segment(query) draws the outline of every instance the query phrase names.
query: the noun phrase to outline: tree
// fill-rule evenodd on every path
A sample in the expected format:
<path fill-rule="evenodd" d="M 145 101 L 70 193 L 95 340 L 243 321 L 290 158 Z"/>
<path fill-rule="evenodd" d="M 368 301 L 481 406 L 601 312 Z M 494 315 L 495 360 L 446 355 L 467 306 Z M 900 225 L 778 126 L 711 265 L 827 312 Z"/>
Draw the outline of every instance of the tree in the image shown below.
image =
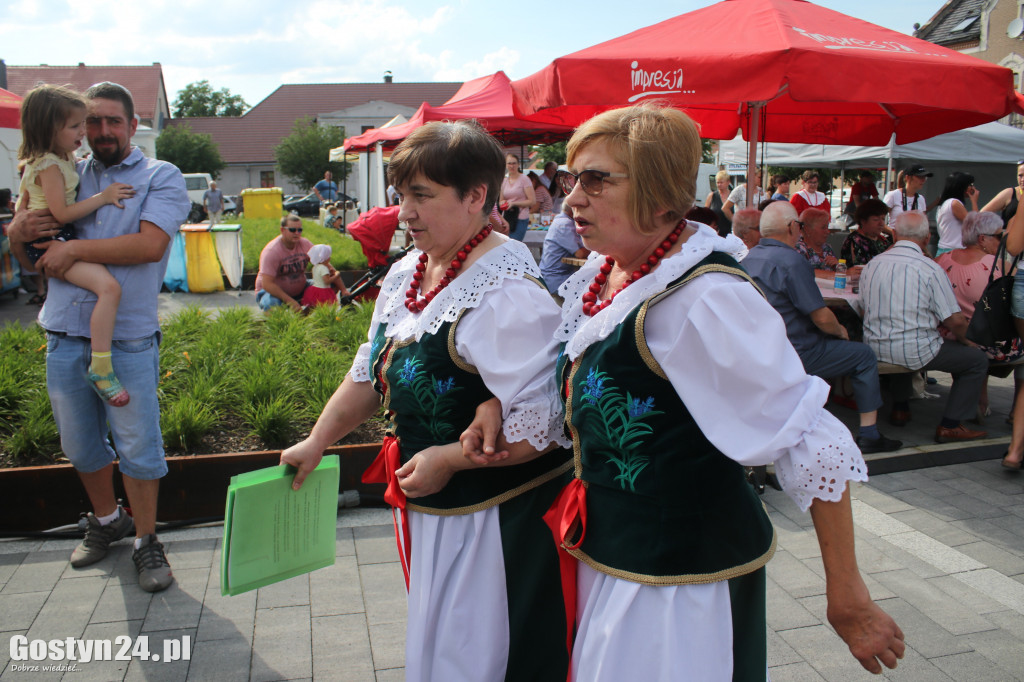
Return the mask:
<path fill-rule="evenodd" d="M 304 118 L 295 122 L 292 133 L 276 146 L 274 151 L 278 166 L 286 177 L 297 186 L 310 188 L 323 178 L 325 171 L 331 171 L 335 182 L 339 183 L 348 175 L 348 163 L 328 161 L 330 150 L 342 146 L 345 137 L 344 128 L 320 124 L 311 118 Z"/>
<path fill-rule="evenodd" d="M 217 145 L 208 134 L 193 133 L 187 124 L 167 126 L 156 139 L 156 151 L 158 159 L 167 161 L 175 165 L 184 173 L 207 172 L 215 179 L 219 177 L 219 173 L 225 166 Z"/>
<path fill-rule="evenodd" d="M 566 164 L 566 141 L 544 145 L 540 145 L 535 147 L 542 166 L 551 160 L 559 164 Z M 714 163 L 714 156 L 712 152 L 712 144 L 710 140 L 702 139 L 702 163 Z"/>
<path fill-rule="evenodd" d="M 701 138 L 702 152 L 702 156 L 701 163 L 714 163 L 714 155 L 712 149 L 712 140 Z"/>
<path fill-rule="evenodd" d="M 563 141 L 550 144 L 536 146 L 535 149 L 541 162 L 541 166 L 545 165 L 549 162 L 553 161 L 558 164 L 564 164 L 566 161 L 566 141 Z"/>
<path fill-rule="evenodd" d="M 174 118 L 194 117 L 240 116 L 250 107 L 240 95 L 234 95 L 226 88 L 214 91 L 208 80 L 202 80 L 188 85 L 179 92 L 173 104 L 173 114 Z"/>

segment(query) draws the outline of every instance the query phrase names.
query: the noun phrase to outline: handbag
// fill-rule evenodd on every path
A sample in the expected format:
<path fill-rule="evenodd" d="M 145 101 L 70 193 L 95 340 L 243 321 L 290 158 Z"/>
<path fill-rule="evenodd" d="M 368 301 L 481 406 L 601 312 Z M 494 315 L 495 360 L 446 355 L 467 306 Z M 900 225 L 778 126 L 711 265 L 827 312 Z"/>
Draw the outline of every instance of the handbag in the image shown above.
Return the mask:
<path fill-rule="evenodd" d="M 996 254 L 995 264 L 990 272 L 988 282 L 982 296 L 976 304 L 974 314 L 971 319 L 965 336 L 971 341 L 983 346 L 993 347 L 1001 343 L 1007 343 L 1017 336 L 1016 327 L 1011 313 L 1012 303 L 1012 293 L 1015 277 L 1012 273 L 1022 255 L 1017 255 L 1008 269 L 1005 264 L 1005 248 L 1006 240 L 1004 237 Z M 997 278 L 995 276 L 998 267 L 1003 273 Z"/>
<path fill-rule="evenodd" d="M 511 207 L 502 212 L 502 216 L 509 226 L 510 231 L 515 230 L 520 210 L 520 207 L 516 206 L 515 207 Z"/>

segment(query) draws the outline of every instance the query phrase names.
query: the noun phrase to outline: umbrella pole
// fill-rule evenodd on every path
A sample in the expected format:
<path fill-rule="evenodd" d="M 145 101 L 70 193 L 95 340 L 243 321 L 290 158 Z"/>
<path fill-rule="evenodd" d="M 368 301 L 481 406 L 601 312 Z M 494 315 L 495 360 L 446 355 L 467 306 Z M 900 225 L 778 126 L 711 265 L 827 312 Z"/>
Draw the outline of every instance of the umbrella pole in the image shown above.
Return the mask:
<path fill-rule="evenodd" d="M 764 102 L 752 102 L 748 111 L 750 124 L 749 125 L 748 154 L 746 192 L 746 208 L 752 207 L 754 197 L 757 191 L 752 186 L 752 182 L 756 175 L 756 152 L 758 140 L 760 133 L 760 117 L 765 104 Z"/>

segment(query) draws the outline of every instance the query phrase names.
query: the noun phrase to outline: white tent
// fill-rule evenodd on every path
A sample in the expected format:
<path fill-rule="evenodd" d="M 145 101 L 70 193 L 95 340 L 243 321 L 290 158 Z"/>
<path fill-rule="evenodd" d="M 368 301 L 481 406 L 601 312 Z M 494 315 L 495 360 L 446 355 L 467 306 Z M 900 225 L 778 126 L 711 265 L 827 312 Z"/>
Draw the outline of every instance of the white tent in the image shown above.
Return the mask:
<path fill-rule="evenodd" d="M 758 144 L 758 154 L 763 164 L 807 168 L 872 169 L 885 168 L 892 158 L 894 172 L 911 163 L 919 163 L 935 174 L 925 190 L 929 198 L 937 197 L 948 174 L 957 170 L 973 174 L 981 194 L 980 204 L 985 203 L 1001 190 L 1016 184 L 1015 167 L 1018 161 L 1024 158 L 1024 130 L 993 122 L 908 144 L 883 147 L 864 147 L 814 144 L 774 143 Z M 737 139 L 720 142 L 719 159 L 722 164 L 746 163 L 748 142 Z"/>

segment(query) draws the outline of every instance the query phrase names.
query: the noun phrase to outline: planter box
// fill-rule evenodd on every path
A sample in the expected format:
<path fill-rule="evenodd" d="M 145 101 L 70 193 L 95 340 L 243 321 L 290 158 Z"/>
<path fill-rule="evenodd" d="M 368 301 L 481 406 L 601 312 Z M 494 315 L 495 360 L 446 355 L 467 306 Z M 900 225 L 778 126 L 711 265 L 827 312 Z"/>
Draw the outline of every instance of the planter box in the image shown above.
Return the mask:
<path fill-rule="evenodd" d="M 280 457 L 280 450 L 212 455 L 167 457 L 168 474 L 161 479 L 158 506 L 158 520 L 162 522 L 217 518 L 223 518 L 226 492 L 231 476 L 255 469 L 276 465 Z M 36 531 L 76 523 L 80 513 L 91 510 L 85 491 L 74 468 L 69 464 L 50 466 L 0 469 L 0 497 L 3 501 L 3 513 L 0 517 L 0 531 Z M 385 486 L 381 484 L 367 485 L 360 481 L 362 473 L 375 458 L 381 447 L 379 443 L 329 447 L 324 454 L 339 454 L 341 461 L 340 490 L 356 490 L 363 494 L 383 496 Z M 115 493 L 120 498 L 127 499 L 115 462 Z"/>

